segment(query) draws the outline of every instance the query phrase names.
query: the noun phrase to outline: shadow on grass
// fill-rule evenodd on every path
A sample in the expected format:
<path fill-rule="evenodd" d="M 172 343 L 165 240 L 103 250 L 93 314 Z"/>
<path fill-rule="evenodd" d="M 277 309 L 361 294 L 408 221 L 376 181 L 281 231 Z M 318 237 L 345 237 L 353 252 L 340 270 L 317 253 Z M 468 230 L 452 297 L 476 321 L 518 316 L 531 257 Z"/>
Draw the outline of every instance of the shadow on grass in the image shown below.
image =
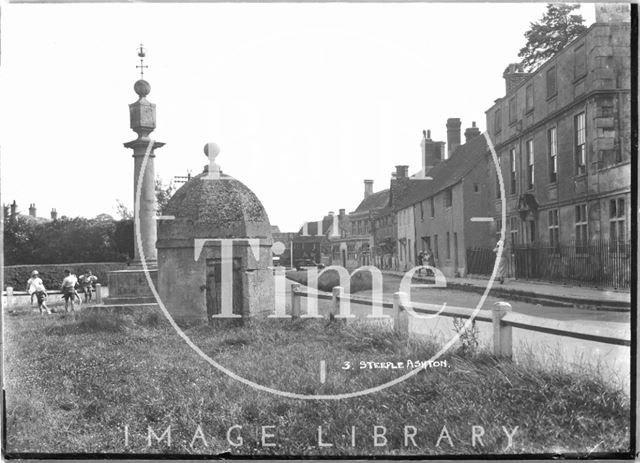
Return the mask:
<path fill-rule="evenodd" d="M 54 315 L 55 324 L 45 327 L 45 335 L 61 336 L 92 333 L 124 333 L 139 329 L 156 329 L 168 327 L 168 323 L 157 309 L 143 308 L 145 309 L 127 307 L 117 308 L 87 307 L 83 311 L 71 312 Z"/>

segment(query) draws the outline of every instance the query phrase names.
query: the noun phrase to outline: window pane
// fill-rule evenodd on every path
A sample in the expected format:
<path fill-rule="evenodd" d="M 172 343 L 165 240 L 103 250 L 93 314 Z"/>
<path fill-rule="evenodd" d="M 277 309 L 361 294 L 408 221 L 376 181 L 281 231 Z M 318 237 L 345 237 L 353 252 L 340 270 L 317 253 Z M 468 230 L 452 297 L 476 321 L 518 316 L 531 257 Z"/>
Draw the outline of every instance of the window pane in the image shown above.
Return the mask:
<path fill-rule="evenodd" d="M 617 208 L 617 217 L 624 217 L 625 213 L 624 199 L 618 199 Z"/>
<path fill-rule="evenodd" d="M 586 136 L 585 113 L 583 112 L 575 116 L 574 124 L 575 130 L 575 152 L 576 172 L 578 175 L 586 173 Z"/>
<path fill-rule="evenodd" d="M 526 88 L 526 110 L 529 111 L 534 108 L 533 107 L 533 86 L 529 84 Z"/>
<path fill-rule="evenodd" d="M 616 200 L 611 200 L 610 203 L 610 218 L 613 218 L 617 216 L 616 211 Z"/>

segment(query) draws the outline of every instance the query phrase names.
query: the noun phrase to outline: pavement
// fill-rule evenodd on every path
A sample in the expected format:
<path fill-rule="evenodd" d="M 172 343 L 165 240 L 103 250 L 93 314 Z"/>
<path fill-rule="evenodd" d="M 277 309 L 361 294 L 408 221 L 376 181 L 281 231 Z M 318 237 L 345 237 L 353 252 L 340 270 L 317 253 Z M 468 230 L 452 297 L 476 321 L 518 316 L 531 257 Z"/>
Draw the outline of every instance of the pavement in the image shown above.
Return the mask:
<path fill-rule="evenodd" d="M 619 311 L 629 311 L 631 303 L 630 291 L 620 290 L 607 290 L 587 287 L 523 280 L 507 279 L 502 286 L 499 282 L 494 281 L 490 291 L 493 296 L 550 306 Z M 489 282 L 488 278 L 474 277 L 447 278 L 447 288 L 478 293 L 484 293 Z M 404 276 L 404 272 L 394 271 L 383 271 L 384 274 L 400 277 Z M 415 280 L 434 283 L 433 277 L 429 278 L 414 275 Z"/>

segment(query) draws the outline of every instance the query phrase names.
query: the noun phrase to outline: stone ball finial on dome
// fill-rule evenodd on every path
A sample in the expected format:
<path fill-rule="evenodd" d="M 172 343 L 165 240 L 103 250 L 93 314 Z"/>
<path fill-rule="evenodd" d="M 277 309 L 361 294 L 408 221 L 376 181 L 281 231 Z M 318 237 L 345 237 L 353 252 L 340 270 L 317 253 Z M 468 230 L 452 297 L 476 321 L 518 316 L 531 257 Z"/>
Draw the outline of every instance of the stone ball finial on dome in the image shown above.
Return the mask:
<path fill-rule="evenodd" d="M 204 152 L 209 160 L 209 165 L 205 166 L 205 170 L 208 174 L 207 179 L 220 179 L 220 172 L 221 174 L 220 166 L 214 161 L 220 152 L 220 147 L 216 143 L 210 142 L 204 145 Z"/>
<path fill-rule="evenodd" d="M 220 148 L 216 143 L 210 142 L 204 145 L 204 152 L 206 156 L 210 158 L 210 160 L 214 160 L 218 155 L 220 151 Z"/>
<path fill-rule="evenodd" d="M 150 84 L 145 80 L 141 79 L 137 81 L 136 81 L 134 85 L 134 90 L 139 97 L 141 98 L 145 98 L 150 92 Z"/>

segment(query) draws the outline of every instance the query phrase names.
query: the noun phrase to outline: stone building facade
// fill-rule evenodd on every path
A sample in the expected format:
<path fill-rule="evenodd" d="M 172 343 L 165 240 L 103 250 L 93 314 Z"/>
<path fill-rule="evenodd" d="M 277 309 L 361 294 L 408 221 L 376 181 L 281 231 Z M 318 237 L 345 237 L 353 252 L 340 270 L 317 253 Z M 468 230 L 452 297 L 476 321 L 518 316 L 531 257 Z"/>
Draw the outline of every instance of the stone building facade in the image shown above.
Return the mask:
<path fill-rule="evenodd" d="M 389 188 L 373 193 L 373 180 L 364 180 L 364 198 L 353 212 L 346 214 L 344 209 L 340 209 L 340 213 L 338 217 L 338 233 L 330 237 L 332 262 L 335 265 L 340 265 L 348 269 L 354 269 L 361 266 L 375 265 L 377 261 L 375 241 L 374 237 L 377 217 L 379 213 L 389 206 Z"/>
<path fill-rule="evenodd" d="M 506 92 L 486 112 L 487 127 L 497 153 L 504 182 L 505 198 L 501 197 L 495 168 L 490 168 L 490 214 L 495 218 L 493 230 L 496 235 L 504 224 L 508 245 L 544 244 L 553 247 L 562 244 L 584 245 L 600 240 L 628 241 L 630 234 L 631 127 L 630 38 L 630 16 L 610 12 L 621 5 L 598 5 L 596 23 L 531 74 L 521 72 L 517 65 L 510 65 L 505 71 Z M 499 218 L 502 199 L 507 202 L 507 223 L 503 224 Z"/>

